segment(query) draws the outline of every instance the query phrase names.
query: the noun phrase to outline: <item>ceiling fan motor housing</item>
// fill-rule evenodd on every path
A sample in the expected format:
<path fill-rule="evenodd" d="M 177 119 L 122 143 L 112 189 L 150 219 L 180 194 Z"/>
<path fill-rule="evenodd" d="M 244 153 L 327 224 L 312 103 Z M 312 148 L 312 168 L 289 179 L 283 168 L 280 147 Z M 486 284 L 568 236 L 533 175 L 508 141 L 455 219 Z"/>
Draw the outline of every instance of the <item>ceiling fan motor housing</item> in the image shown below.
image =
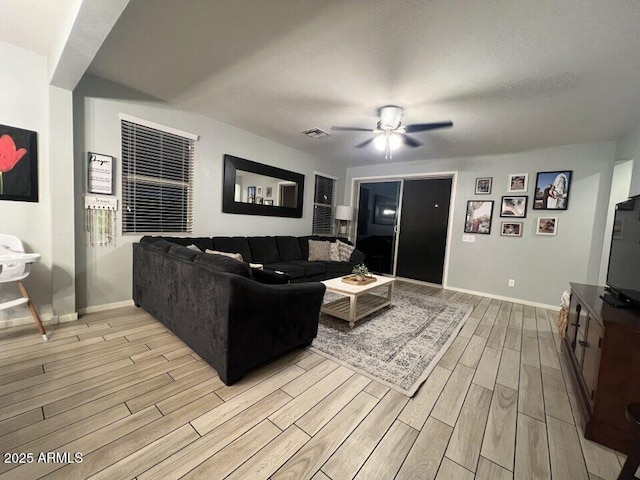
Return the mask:
<path fill-rule="evenodd" d="M 393 130 L 399 127 L 403 110 L 401 107 L 393 106 L 386 106 L 380 108 L 380 128 L 384 130 Z"/>

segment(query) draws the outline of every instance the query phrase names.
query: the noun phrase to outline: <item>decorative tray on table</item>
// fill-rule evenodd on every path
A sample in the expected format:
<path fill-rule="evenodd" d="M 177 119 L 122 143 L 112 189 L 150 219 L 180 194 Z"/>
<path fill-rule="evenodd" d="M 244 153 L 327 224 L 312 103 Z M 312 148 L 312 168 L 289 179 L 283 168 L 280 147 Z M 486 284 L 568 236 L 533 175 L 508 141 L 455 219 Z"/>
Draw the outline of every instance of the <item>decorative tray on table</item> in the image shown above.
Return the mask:
<path fill-rule="evenodd" d="M 357 280 L 355 275 L 350 275 L 352 276 L 347 276 L 343 278 L 342 277 L 342 282 L 353 285 L 356 285 L 363 286 L 377 281 L 375 277 L 370 276 L 372 277 L 365 276 L 361 281 Z"/>

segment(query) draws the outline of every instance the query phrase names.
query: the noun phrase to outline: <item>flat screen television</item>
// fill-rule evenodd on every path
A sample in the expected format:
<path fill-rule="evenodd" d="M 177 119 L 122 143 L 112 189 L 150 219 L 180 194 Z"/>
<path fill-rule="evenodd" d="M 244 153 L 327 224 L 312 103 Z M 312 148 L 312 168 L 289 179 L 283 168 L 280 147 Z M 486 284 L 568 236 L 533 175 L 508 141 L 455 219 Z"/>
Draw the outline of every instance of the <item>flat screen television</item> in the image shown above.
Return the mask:
<path fill-rule="evenodd" d="M 607 283 L 614 297 L 604 296 L 605 301 L 617 307 L 627 307 L 640 308 L 640 195 L 616 205 L 607 277 Z"/>

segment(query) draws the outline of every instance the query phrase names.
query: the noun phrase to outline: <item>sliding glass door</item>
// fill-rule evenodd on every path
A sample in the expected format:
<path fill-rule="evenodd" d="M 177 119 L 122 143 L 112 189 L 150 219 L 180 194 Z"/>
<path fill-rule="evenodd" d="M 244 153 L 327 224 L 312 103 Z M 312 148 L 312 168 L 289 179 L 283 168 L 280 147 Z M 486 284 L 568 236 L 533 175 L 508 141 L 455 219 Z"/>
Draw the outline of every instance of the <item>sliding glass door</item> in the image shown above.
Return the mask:
<path fill-rule="evenodd" d="M 360 183 L 359 193 L 356 247 L 367 255 L 367 263 L 371 271 L 378 273 L 394 274 L 394 263 L 396 239 L 396 226 L 398 218 L 398 206 L 400 202 L 400 195 L 401 181 L 392 181 L 390 182 Z"/>
<path fill-rule="evenodd" d="M 452 184 L 452 177 L 435 177 L 429 178 L 359 183 L 356 246 L 367 255 L 366 261 L 371 271 L 385 274 L 437 284 L 443 284 L 443 278 Z"/>

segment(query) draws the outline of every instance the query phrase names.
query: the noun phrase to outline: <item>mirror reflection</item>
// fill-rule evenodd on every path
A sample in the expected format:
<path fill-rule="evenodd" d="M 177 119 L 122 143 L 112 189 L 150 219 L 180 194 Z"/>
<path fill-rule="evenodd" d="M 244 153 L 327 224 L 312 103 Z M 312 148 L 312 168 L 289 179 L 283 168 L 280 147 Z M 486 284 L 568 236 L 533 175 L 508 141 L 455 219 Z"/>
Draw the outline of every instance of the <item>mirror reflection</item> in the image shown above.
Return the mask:
<path fill-rule="evenodd" d="M 290 207 L 295 208 L 297 205 L 298 192 L 297 191 L 297 183 L 292 181 L 258 174 L 238 169 L 237 168 L 235 181 L 234 198 L 235 202 L 274 206 Z"/>

